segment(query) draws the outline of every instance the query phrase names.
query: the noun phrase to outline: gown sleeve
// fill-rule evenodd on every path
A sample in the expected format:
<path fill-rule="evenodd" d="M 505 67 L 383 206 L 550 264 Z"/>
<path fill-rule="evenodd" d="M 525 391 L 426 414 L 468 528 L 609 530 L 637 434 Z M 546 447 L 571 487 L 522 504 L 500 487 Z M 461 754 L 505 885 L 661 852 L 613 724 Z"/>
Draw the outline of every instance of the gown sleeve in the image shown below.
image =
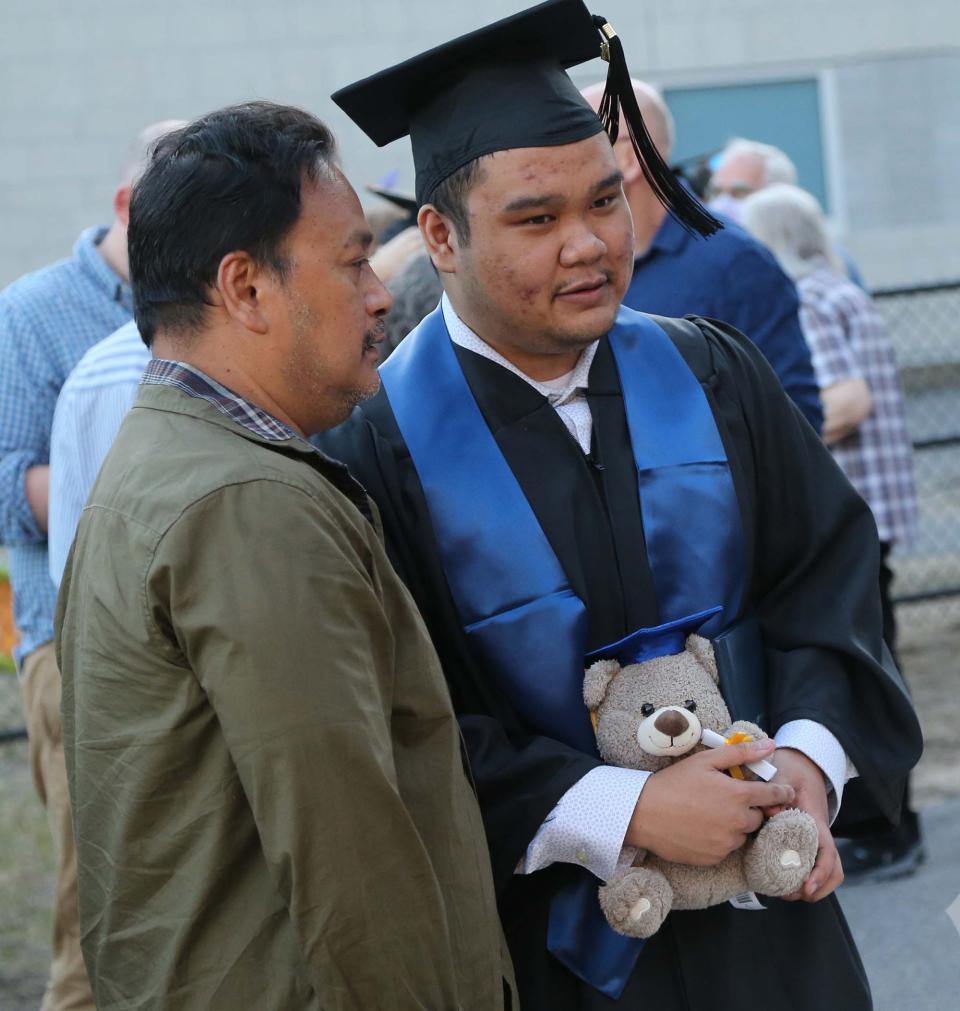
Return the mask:
<path fill-rule="evenodd" d="M 508 883 L 542 824 L 568 789 L 601 764 L 599 757 L 587 755 L 553 739 L 525 731 L 509 703 L 471 657 L 440 561 L 425 498 L 406 448 L 382 394 L 372 403 L 376 424 L 359 408 L 348 422 L 333 431 L 314 437 L 312 441 L 327 454 L 345 463 L 377 505 L 381 515 L 388 552 L 395 567 L 420 609 L 442 663 L 461 730 L 470 772 L 484 821 L 497 891 Z"/>
<path fill-rule="evenodd" d="M 744 456 L 753 486 L 741 497 L 750 550 L 747 605 L 759 618 L 765 649 L 772 731 L 791 721 L 806 719 L 820 723 L 833 733 L 861 776 L 849 785 L 834 831 L 841 835 L 897 823 L 906 776 L 922 752 L 922 733 L 904 683 L 883 640 L 879 585 L 880 547 L 874 518 L 820 439 L 782 390 L 768 362 L 744 336 L 722 323 L 699 321 L 709 345 L 714 372 L 709 385 L 729 451 Z"/>

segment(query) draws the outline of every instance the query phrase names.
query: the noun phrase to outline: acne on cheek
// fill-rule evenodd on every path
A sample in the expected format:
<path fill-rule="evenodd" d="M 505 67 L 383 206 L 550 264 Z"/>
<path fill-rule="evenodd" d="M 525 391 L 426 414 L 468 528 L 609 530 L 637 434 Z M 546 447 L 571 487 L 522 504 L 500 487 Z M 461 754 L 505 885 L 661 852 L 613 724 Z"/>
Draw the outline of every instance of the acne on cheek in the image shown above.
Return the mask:
<path fill-rule="evenodd" d="M 536 287 L 525 286 L 520 282 L 517 281 L 516 272 L 511 269 L 505 272 L 505 280 L 509 289 L 516 289 L 516 293 L 519 300 L 525 304 L 529 304 L 533 303 L 539 289 Z"/>
<path fill-rule="evenodd" d="M 517 281 L 517 273 L 515 269 L 509 266 L 504 266 L 501 272 L 504 284 L 508 291 L 516 288 L 516 297 L 522 302 L 526 304 L 532 304 L 535 300 L 541 288 L 524 286 Z"/>
<path fill-rule="evenodd" d="M 635 249 L 634 240 L 634 232 L 632 227 L 625 227 L 620 235 L 615 249 L 619 251 L 617 258 L 625 270 L 632 263 L 634 256 Z M 612 248 L 608 244 L 608 249 Z"/>

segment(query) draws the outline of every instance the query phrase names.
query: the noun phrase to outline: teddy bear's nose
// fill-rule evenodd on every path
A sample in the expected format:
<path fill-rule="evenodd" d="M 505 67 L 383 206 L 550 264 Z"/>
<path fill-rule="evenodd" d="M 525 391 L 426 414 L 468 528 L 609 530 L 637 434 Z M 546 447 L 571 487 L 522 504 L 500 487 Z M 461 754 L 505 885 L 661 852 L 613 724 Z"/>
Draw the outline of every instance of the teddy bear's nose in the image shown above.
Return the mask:
<path fill-rule="evenodd" d="M 689 721 L 681 712 L 671 709 L 660 714 L 656 719 L 653 726 L 662 733 L 672 738 L 679 736 L 689 729 Z"/>

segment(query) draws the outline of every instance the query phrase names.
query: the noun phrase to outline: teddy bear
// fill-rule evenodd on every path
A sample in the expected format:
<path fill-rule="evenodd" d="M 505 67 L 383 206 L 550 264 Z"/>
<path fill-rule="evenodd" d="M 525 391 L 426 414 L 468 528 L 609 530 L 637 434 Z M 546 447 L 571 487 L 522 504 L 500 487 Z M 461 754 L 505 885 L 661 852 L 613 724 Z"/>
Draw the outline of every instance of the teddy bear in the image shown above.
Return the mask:
<path fill-rule="evenodd" d="M 704 729 L 720 732 L 725 740 L 738 733 L 757 740 L 767 736 L 757 725 L 744 721 L 733 722 L 718 686 L 719 678 L 711 642 L 694 634 L 687 637 L 683 652 L 622 666 L 615 660 L 599 660 L 585 672 L 584 699 L 594 721 L 599 751 L 606 764 L 655 772 L 705 747 L 701 740 Z M 599 901 L 611 928 L 630 937 L 648 938 L 656 932 L 671 909 L 685 910 L 705 908 L 750 892 L 777 897 L 797 892 L 812 870 L 818 848 L 816 821 L 806 812 L 787 808 L 772 817 L 739 849 L 714 866 L 694 866 L 668 862 L 651 853 L 639 850 L 631 867 L 620 867 L 599 891 Z M 747 769 L 736 771 L 741 778 L 757 778 Z"/>

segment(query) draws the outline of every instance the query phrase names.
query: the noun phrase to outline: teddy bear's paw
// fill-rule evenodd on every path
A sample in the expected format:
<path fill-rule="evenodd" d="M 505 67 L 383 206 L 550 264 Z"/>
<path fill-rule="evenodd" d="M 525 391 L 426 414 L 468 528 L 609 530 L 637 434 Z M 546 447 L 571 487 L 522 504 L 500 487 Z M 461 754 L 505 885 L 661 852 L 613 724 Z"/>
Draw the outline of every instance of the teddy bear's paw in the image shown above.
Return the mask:
<path fill-rule="evenodd" d="M 738 732 L 745 734 L 755 740 L 764 740 L 769 736 L 757 725 L 748 721 L 742 720 L 738 720 L 731 724 L 724 735 L 726 738 Z"/>
<path fill-rule="evenodd" d="M 744 868 L 749 890 L 774 897 L 792 894 L 799 889 L 812 870 L 818 849 L 818 832 L 813 818 L 806 812 L 790 809 L 779 813 L 765 823 L 745 853 Z"/>
<path fill-rule="evenodd" d="M 648 938 L 657 931 L 670 910 L 672 902 L 672 889 L 664 876 L 657 871 L 646 868 L 630 868 L 614 875 L 607 884 L 599 888 L 599 901 L 610 926 L 619 933 L 638 938 Z"/>

